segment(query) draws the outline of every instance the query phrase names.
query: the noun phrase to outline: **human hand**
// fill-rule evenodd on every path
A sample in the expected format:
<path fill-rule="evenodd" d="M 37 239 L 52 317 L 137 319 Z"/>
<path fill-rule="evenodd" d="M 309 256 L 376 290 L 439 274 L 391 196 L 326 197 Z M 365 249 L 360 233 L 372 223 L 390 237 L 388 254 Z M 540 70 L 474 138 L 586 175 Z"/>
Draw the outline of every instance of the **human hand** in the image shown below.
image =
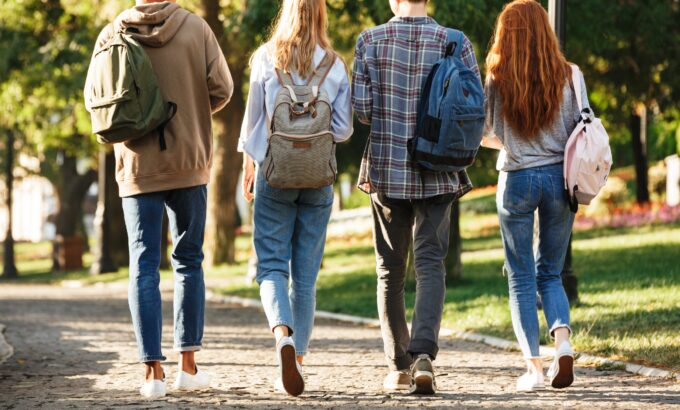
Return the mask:
<path fill-rule="evenodd" d="M 243 172 L 243 184 L 242 186 L 243 196 L 247 202 L 252 202 L 254 197 L 253 190 L 255 175 L 254 176 L 255 171 L 254 160 L 248 155 L 244 153 Z"/>

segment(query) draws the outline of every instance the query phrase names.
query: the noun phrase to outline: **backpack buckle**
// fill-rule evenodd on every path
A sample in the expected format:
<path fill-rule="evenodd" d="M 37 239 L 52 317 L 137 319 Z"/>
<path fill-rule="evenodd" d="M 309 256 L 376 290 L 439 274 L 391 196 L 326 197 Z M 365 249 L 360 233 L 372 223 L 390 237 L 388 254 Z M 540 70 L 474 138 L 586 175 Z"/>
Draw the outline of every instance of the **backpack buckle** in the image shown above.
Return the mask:
<path fill-rule="evenodd" d="M 591 124 L 594 117 L 594 114 L 592 110 L 587 107 L 582 110 L 580 115 L 581 119 L 585 124 Z"/>
<path fill-rule="evenodd" d="M 317 112 L 314 105 L 310 103 L 297 102 L 297 103 L 290 104 L 290 118 L 292 121 L 294 117 L 301 117 L 310 113 L 313 119 L 317 117 Z M 296 109 L 297 106 L 301 109 Z"/>
<path fill-rule="evenodd" d="M 445 55 L 448 57 L 453 55 L 455 50 L 457 46 L 457 43 L 455 42 L 451 42 L 447 44 L 446 51 Z"/>

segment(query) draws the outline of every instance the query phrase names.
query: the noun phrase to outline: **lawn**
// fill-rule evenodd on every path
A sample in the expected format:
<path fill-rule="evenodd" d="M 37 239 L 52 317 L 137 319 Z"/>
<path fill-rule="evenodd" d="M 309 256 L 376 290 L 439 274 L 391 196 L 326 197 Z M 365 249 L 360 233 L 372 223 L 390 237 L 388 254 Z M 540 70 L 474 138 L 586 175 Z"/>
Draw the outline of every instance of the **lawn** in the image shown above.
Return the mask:
<path fill-rule="evenodd" d="M 680 371 L 680 251 L 680 225 L 625 229 L 604 229 L 574 233 L 574 270 L 579 279 L 580 303 L 571 310 L 575 347 L 580 351 L 635 362 L 649 364 Z M 501 272 L 503 257 L 499 235 L 491 235 L 464 240 L 464 281 L 449 285 L 444 314 L 444 326 L 462 330 L 467 330 L 514 339 L 508 307 L 507 283 Z M 370 236 L 350 239 L 329 241 L 318 285 L 318 309 L 376 318 L 374 259 Z M 226 294 L 258 298 L 258 287 L 239 285 L 219 290 Z M 407 293 L 407 307 L 414 303 L 414 282 L 410 280 Z M 542 342 L 547 343 L 547 334 L 543 333 Z"/>

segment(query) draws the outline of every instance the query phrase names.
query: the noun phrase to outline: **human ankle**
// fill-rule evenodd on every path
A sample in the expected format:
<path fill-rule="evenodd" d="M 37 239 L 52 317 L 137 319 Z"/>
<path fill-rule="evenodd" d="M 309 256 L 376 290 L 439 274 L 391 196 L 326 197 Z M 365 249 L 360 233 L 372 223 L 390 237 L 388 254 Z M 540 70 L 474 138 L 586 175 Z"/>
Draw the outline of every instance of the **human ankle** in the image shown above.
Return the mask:
<path fill-rule="evenodd" d="M 180 366 L 182 371 L 191 375 L 195 375 L 197 372 L 197 368 L 195 360 L 194 352 L 184 352 L 180 354 Z"/>
<path fill-rule="evenodd" d="M 145 377 L 146 381 L 159 380 L 164 380 L 164 372 L 161 366 L 160 361 L 155 361 L 153 362 L 149 362 L 145 363 Z"/>
<path fill-rule="evenodd" d="M 276 326 L 273 330 L 275 338 L 277 343 L 284 337 L 290 336 L 289 335 L 289 329 L 288 327 L 284 325 L 279 325 L 281 326 Z"/>
<path fill-rule="evenodd" d="M 533 358 L 531 359 L 527 359 L 527 371 L 530 373 L 540 375 L 540 377 L 543 377 L 543 366 L 540 358 Z"/>
<path fill-rule="evenodd" d="M 553 333 L 555 341 L 555 347 L 558 348 L 565 342 L 569 343 L 570 334 L 568 329 L 566 328 L 557 328 L 559 329 L 555 329 Z"/>

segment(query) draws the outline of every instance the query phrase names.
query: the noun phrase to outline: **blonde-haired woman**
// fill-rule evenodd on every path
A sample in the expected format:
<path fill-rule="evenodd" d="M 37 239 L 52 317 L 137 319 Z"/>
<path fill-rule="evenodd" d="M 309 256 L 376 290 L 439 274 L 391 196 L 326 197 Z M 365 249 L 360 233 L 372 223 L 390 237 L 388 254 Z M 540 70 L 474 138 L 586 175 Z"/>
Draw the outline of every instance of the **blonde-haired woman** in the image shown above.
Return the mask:
<path fill-rule="evenodd" d="M 514 330 L 527 364 L 527 372 L 517 380 L 517 391 L 530 391 L 544 387 L 544 378 L 539 350 L 539 325 L 535 294 L 540 293 L 550 336 L 556 340 L 556 357 L 548 372 L 550 384 L 556 388 L 569 387 L 574 379 L 573 367 L 574 355 L 569 340 L 571 334 L 569 304 L 560 278 L 574 219 L 566 198 L 563 175 L 564 148 L 580 116 L 576 98 L 581 98 L 585 107 L 589 106 L 583 78 L 579 78 L 582 94 L 576 95 L 571 84 L 571 68 L 560 49 L 557 39 L 549 24 L 548 15 L 539 2 L 532 0 L 516 0 L 506 5 L 498 19 L 493 44 L 487 59 L 487 105 L 488 137 L 482 145 L 505 150 L 498 187 L 497 204 L 505 253 L 505 270 L 508 276 L 511 313 Z M 538 213 L 539 235 L 537 253 L 532 248 L 534 216 L 536 209 Z"/>
<path fill-rule="evenodd" d="M 320 87 L 332 102 L 331 131 L 336 142 L 346 141 L 352 134 L 352 115 L 349 84 L 345 63 L 334 53 L 327 35 L 327 16 L 325 0 L 284 0 L 271 38 L 254 53 L 251 62 L 250 91 L 239 146 L 244 155 L 243 191 L 247 200 L 253 200 L 253 183 L 255 187 L 254 222 L 254 244 L 258 258 L 257 281 L 260 286 L 260 294 L 269 325 L 275 335 L 280 374 L 275 387 L 297 397 L 305 390 L 300 363 L 307 350 L 313 325 L 316 300 L 316 282 L 324 249 L 326 232 L 333 201 L 333 187 L 329 186 L 317 189 L 277 189 L 268 185 L 261 170 L 255 173 L 255 162 L 261 165 L 266 155 L 270 133 L 268 126 L 274 108 L 276 96 L 283 86 L 281 78 L 290 76 L 296 85 L 306 84 L 315 74 L 315 69 L 323 65 L 332 64 Z"/>

